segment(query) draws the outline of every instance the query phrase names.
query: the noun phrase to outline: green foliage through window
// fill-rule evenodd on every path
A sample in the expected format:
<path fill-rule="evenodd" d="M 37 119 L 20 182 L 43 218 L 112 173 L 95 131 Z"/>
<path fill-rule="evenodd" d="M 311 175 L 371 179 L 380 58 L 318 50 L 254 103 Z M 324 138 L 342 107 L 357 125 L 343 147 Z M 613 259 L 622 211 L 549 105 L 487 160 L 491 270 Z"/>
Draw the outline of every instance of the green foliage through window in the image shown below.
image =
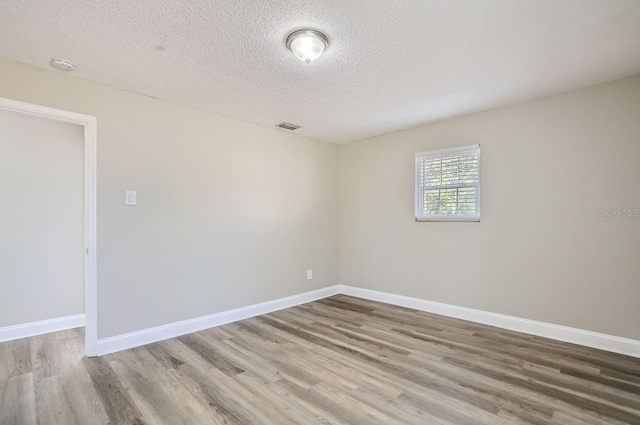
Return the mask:
<path fill-rule="evenodd" d="M 463 218 L 479 218 L 480 164 L 480 157 L 479 146 L 476 145 L 460 151 L 451 152 L 451 151 L 428 152 L 416 154 L 416 218 L 427 220 L 431 218 L 445 219 L 448 217 Z"/>

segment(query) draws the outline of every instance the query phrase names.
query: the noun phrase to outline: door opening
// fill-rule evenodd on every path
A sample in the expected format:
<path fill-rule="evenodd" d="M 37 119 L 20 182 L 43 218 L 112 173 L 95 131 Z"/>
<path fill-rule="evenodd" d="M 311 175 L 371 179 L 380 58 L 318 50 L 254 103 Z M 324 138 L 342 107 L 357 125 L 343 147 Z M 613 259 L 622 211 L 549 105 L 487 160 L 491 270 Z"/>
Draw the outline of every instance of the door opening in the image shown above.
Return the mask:
<path fill-rule="evenodd" d="M 84 155 L 84 281 L 85 349 L 86 355 L 92 357 L 97 355 L 97 261 L 96 238 L 96 211 L 97 197 L 96 188 L 97 134 L 97 121 L 96 117 L 17 101 L 0 97 L 0 109 L 16 112 L 20 114 L 26 114 L 50 120 L 79 125 L 83 127 Z M 46 327 L 42 329 L 46 331 Z"/>

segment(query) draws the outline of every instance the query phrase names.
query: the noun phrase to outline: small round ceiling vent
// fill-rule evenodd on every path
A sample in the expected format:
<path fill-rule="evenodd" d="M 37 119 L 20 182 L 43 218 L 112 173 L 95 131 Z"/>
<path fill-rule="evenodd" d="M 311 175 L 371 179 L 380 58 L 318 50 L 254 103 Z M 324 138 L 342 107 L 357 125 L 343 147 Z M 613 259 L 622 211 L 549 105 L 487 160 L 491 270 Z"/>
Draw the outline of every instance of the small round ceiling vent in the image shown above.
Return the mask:
<path fill-rule="evenodd" d="M 67 72 L 73 71 L 75 67 L 75 65 L 70 61 L 64 58 L 52 58 L 51 61 L 51 66 L 56 69 Z"/>

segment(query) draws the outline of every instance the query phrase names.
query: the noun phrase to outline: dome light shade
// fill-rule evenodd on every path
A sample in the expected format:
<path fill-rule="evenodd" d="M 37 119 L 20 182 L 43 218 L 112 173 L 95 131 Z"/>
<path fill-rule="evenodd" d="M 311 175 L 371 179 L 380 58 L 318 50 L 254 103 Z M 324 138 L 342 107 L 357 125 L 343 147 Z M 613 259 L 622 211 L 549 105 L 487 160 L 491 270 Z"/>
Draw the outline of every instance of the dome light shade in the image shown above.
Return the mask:
<path fill-rule="evenodd" d="M 319 58 L 324 51 L 328 46 L 328 38 L 322 33 L 318 31 L 307 29 L 292 32 L 287 38 L 286 45 L 294 54 L 299 59 L 309 64 L 311 62 Z"/>

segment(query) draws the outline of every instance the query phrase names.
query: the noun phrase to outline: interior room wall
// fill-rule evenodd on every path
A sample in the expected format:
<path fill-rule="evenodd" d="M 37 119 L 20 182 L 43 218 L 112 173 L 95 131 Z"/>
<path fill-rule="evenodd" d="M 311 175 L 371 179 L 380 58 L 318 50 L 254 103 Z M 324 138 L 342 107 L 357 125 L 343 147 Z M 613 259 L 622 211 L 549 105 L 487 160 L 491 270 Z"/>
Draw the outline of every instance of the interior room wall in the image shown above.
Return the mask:
<path fill-rule="evenodd" d="M 640 217 L 616 216 L 619 210 L 640 208 L 638 159 L 640 155 L 640 76 L 361 141 L 340 147 L 118 89 L 0 58 L 0 96 L 98 116 L 98 243 L 99 339 L 278 298 L 340 283 L 633 338 L 640 339 L 639 285 Z M 414 152 L 471 144 L 482 145 L 482 214 L 481 223 L 416 223 L 413 218 L 414 180 Z M 138 191 L 138 206 L 124 206 L 124 190 Z M 306 269 L 313 269 L 313 280 L 306 280 Z"/>
<path fill-rule="evenodd" d="M 82 127 L 24 114 L 0 109 L 0 193 L 2 198 L 0 215 L 0 328 L 84 313 L 84 136 Z"/>
<path fill-rule="evenodd" d="M 338 146 L 229 118 L 205 111 L 132 93 L 59 73 L 0 58 L 0 97 L 98 116 L 98 200 L 97 223 L 98 256 L 98 335 L 100 339 L 301 293 L 337 283 L 338 221 Z M 137 190 L 137 206 L 124 206 L 124 190 Z M 307 280 L 306 272 L 313 269 L 313 280 Z"/>
<path fill-rule="evenodd" d="M 525 103 L 445 121 L 345 145 L 340 147 L 340 283 L 356 286 L 640 340 L 640 219 L 637 215 L 640 203 L 640 75 L 630 78 Z M 414 153 L 477 143 L 481 144 L 482 214 L 480 223 L 414 222 Z"/>

